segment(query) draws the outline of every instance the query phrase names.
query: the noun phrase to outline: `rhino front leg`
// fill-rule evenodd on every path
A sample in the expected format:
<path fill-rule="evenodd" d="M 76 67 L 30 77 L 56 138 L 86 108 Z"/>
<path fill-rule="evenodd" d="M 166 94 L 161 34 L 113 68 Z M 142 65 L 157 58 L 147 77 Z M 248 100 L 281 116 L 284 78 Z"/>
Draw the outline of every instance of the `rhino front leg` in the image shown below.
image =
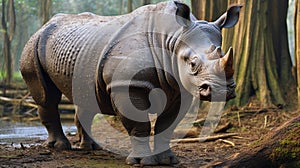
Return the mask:
<path fill-rule="evenodd" d="M 185 115 L 185 113 L 187 110 L 183 110 L 189 106 L 183 107 L 181 107 L 182 111 L 179 112 L 180 106 L 184 105 L 181 103 L 179 98 L 172 104 L 171 108 L 165 111 L 161 114 L 158 117 L 155 126 L 154 147 L 154 152 L 155 154 L 151 160 L 155 159 L 156 161 L 157 159 L 158 164 L 167 165 L 172 165 L 180 163 L 176 156 L 172 151 L 170 147 L 170 141 L 172 137 L 175 128 Z M 188 96 L 187 99 L 188 101 Z"/>
<path fill-rule="evenodd" d="M 132 147 L 132 151 L 126 159 L 126 163 L 130 165 L 139 164 L 143 164 L 143 159 L 151 155 L 152 155 L 152 153 L 149 144 L 149 140 L 151 128 L 151 126 L 150 122 L 138 122 L 131 120 L 128 119 L 124 117 L 121 117 L 122 122 L 129 134 Z"/>
<path fill-rule="evenodd" d="M 80 144 L 80 148 L 86 150 L 92 150 L 103 149 L 90 137 L 91 133 L 91 126 L 93 119 L 95 115 L 93 114 L 86 113 L 85 115 L 78 109 L 76 110 L 75 119 L 75 123 L 77 127 L 79 138 Z M 85 126 L 84 128 L 81 123 L 82 122 L 84 122 Z M 80 119 L 79 121 L 79 116 L 81 116 Z"/>
<path fill-rule="evenodd" d="M 151 124 L 149 118 L 148 113 L 143 110 L 149 109 L 149 104 L 147 96 L 145 92 L 141 90 L 137 89 L 138 90 L 131 90 L 130 97 L 126 91 L 120 91 L 111 93 L 111 96 L 114 108 L 117 112 L 121 119 L 122 123 L 126 129 L 130 137 L 132 147 L 132 151 L 126 159 L 126 163 L 130 165 L 142 163 L 143 158 L 152 155 L 149 143 L 149 139 L 151 130 Z"/>

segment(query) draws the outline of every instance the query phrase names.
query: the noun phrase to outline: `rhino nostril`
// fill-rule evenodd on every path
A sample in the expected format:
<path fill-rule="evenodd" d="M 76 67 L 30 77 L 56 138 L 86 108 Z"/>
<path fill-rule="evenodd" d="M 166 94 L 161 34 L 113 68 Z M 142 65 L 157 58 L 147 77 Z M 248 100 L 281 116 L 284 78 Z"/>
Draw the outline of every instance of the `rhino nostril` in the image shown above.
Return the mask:
<path fill-rule="evenodd" d="M 204 84 L 200 86 L 200 90 L 207 90 L 211 87 L 207 84 Z"/>
<path fill-rule="evenodd" d="M 211 95 L 211 86 L 208 84 L 202 84 L 199 88 L 199 92 L 201 97 L 207 97 Z"/>

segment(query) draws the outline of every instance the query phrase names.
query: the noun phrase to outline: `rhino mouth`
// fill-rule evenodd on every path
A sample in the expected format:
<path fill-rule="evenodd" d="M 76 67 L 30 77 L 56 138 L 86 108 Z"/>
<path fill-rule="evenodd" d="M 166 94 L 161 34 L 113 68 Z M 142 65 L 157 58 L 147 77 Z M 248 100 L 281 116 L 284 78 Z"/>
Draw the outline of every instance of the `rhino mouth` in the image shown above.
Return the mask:
<path fill-rule="evenodd" d="M 198 88 L 199 92 L 200 100 L 213 102 L 218 101 L 228 101 L 235 98 L 236 96 L 235 89 L 236 85 L 235 83 L 231 83 L 226 86 L 226 90 L 222 91 L 218 91 L 212 88 L 212 86 L 208 84 L 203 84 Z"/>

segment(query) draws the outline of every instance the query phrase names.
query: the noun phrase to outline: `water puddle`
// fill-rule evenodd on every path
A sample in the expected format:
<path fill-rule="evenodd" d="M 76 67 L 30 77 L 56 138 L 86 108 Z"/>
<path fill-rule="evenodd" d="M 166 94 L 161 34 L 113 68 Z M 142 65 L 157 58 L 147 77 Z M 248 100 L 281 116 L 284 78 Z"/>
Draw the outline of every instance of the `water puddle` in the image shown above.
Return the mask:
<path fill-rule="evenodd" d="M 36 145 L 41 143 L 42 141 L 40 140 L 46 140 L 47 137 L 47 133 L 46 129 L 41 123 L 37 122 L 13 122 L 0 120 L 0 144 L 6 144 L 8 145 L 19 146 L 21 142 L 24 145 Z M 72 133 L 76 132 L 76 125 L 75 127 L 73 123 L 64 123 L 63 125 L 63 129 L 65 133 Z"/>

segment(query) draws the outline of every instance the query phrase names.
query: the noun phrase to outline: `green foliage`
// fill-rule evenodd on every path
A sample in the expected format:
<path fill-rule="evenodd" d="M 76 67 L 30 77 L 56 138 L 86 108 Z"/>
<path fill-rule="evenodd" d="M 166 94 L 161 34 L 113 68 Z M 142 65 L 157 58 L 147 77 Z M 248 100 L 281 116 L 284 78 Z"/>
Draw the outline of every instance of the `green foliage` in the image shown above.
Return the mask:
<path fill-rule="evenodd" d="M 22 79 L 22 76 L 20 72 L 21 71 L 16 71 L 13 73 L 12 82 L 20 82 L 24 79 Z M 0 84 L 5 78 L 7 73 L 4 72 L 6 71 L 0 71 Z"/>

